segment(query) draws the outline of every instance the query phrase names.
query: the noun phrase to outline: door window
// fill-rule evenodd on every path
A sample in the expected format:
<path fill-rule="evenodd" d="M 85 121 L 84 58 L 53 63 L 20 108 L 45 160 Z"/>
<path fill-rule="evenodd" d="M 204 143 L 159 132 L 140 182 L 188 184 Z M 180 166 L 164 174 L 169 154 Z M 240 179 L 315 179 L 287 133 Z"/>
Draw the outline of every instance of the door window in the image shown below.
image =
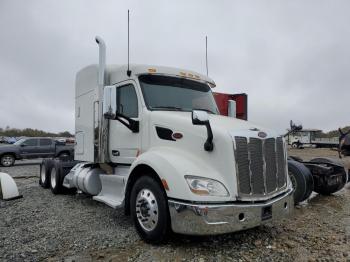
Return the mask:
<path fill-rule="evenodd" d="M 40 139 L 40 146 L 50 146 L 52 144 L 52 140 L 50 139 Z"/>
<path fill-rule="evenodd" d="M 130 118 L 134 118 L 138 117 L 138 102 L 136 92 L 133 85 L 131 84 L 127 84 L 129 85 L 122 86 L 118 88 L 118 95 L 117 93 L 118 101 L 118 112 L 123 115 Z"/>
<path fill-rule="evenodd" d="M 37 146 L 38 144 L 38 139 L 27 139 L 23 144 L 23 145 L 28 146 Z"/>

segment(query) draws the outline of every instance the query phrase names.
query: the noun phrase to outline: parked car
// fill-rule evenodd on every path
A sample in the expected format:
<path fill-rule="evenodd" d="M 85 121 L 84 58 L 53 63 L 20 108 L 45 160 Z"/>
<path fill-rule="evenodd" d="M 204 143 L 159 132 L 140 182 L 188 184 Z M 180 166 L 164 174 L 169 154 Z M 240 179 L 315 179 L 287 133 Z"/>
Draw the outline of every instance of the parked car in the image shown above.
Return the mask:
<path fill-rule="evenodd" d="M 66 157 L 73 156 L 74 145 L 67 145 L 58 142 L 53 139 L 49 138 L 32 137 L 30 138 L 24 138 L 19 140 L 12 145 L 4 146 L 0 147 L 0 164 L 3 166 L 11 166 L 15 164 L 15 160 L 26 159 L 40 158 L 57 157 Z"/>

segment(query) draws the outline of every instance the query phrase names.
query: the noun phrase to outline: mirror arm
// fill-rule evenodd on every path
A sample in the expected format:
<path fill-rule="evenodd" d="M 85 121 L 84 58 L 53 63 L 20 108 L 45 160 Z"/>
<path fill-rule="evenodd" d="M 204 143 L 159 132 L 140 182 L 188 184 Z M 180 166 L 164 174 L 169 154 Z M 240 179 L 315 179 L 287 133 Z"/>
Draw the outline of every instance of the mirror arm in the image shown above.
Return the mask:
<path fill-rule="evenodd" d="M 132 119 L 126 116 L 119 113 L 116 113 L 115 121 L 116 120 L 117 120 L 122 123 L 122 124 L 128 128 L 134 133 L 138 133 L 139 131 L 139 121 L 135 120 Z M 127 122 L 123 119 L 125 119 L 129 122 Z"/>
<path fill-rule="evenodd" d="M 210 123 L 208 120 L 205 124 L 205 125 L 207 129 L 207 137 L 208 135 L 206 142 L 204 144 L 204 148 L 205 150 L 211 152 L 209 151 L 213 151 L 214 145 L 212 141 L 213 141 L 213 135 Z"/>

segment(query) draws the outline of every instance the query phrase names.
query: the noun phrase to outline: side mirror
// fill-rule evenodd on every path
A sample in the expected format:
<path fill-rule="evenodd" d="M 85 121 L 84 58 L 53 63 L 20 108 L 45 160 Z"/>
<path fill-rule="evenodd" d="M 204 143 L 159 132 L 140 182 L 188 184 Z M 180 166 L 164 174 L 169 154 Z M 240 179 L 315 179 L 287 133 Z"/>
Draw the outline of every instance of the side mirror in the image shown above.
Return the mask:
<path fill-rule="evenodd" d="M 106 119 L 114 119 L 116 118 L 117 106 L 117 96 L 116 87 L 114 86 L 106 86 L 104 87 L 103 106 L 103 114 Z"/>
<path fill-rule="evenodd" d="M 192 113 L 192 121 L 193 125 L 206 125 L 204 124 L 209 123 L 209 117 L 207 112 L 202 110 L 193 110 Z"/>
<path fill-rule="evenodd" d="M 207 112 L 202 110 L 193 110 L 192 113 L 192 121 L 193 125 L 205 125 L 207 130 L 207 139 L 205 143 L 204 144 L 204 150 L 207 151 L 213 151 L 214 145 L 212 141 L 213 141 L 213 135 L 209 120 L 209 117 Z"/>

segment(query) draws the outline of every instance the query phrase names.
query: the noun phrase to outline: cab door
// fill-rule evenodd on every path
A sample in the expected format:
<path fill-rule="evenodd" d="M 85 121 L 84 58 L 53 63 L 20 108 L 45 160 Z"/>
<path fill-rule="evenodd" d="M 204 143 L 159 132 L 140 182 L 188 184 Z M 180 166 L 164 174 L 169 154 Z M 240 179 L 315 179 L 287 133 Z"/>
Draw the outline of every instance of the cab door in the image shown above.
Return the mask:
<path fill-rule="evenodd" d="M 55 143 L 52 139 L 48 138 L 40 138 L 39 140 L 40 156 L 45 158 L 46 157 L 54 157 L 55 155 L 55 148 L 54 143 Z"/>
<path fill-rule="evenodd" d="M 115 163 L 124 164 L 131 164 L 136 158 L 138 154 L 141 144 L 141 137 L 140 132 L 134 132 L 119 120 L 110 120 L 109 135 L 109 152 L 111 161 Z M 140 104 L 139 94 L 137 92 L 134 81 L 126 81 L 116 86 L 117 102 L 117 111 L 119 115 L 127 117 L 140 122 L 139 114 Z"/>
<path fill-rule="evenodd" d="M 20 146 L 20 153 L 23 158 L 31 158 L 40 157 L 40 154 L 38 146 L 39 139 L 35 138 L 29 138 L 31 139 L 26 139 Z"/>

